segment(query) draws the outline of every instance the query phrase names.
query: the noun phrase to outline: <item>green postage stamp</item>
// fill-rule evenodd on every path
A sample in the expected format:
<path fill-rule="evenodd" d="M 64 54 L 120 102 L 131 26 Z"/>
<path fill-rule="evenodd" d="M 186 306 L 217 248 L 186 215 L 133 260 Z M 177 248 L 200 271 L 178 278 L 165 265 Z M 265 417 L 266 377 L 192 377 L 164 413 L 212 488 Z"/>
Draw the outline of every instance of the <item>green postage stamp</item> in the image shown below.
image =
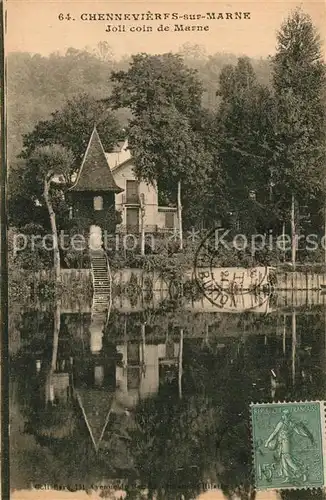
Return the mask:
<path fill-rule="evenodd" d="M 318 401 L 304 402 L 257 404 L 251 404 L 252 435 L 254 462 L 255 485 L 258 490 L 273 489 L 283 489 L 322 488 L 325 484 L 325 419 L 324 402 Z"/>

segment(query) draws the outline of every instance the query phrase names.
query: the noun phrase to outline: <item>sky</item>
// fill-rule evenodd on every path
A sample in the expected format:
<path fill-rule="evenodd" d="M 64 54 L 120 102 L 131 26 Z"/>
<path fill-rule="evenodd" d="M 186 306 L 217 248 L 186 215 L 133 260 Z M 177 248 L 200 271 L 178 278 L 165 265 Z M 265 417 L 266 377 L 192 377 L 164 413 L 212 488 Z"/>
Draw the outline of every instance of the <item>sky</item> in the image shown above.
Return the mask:
<path fill-rule="evenodd" d="M 264 57 L 275 52 L 276 40 L 276 33 L 281 24 L 295 7 L 299 6 L 310 15 L 322 38 L 324 50 L 326 46 L 326 0 L 313 1 L 305 0 L 301 2 L 293 1 L 272 0 L 265 2 L 261 0 L 251 1 L 240 0 L 230 3 L 222 1 L 208 2 L 201 2 L 193 0 L 171 2 L 173 1 L 158 0 L 154 2 L 147 0 L 130 2 L 124 0 L 117 2 L 108 1 L 68 0 L 64 1 L 48 0 L 5 0 L 6 16 L 5 52 L 23 51 L 45 55 L 58 51 L 63 54 L 70 46 L 81 50 L 87 46 L 94 47 L 101 41 L 106 41 L 111 47 L 116 58 L 138 52 L 158 53 L 178 50 L 185 43 L 203 45 L 208 53 L 224 52 L 236 54 L 245 54 L 251 57 Z M 130 21 L 82 20 L 82 16 L 88 19 L 90 14 L 99 14 L 116 13 L 127 14 L 148 12 L 155 14 L 170 14 L 169 20 Z M 171 16 L 173 12 L 179 15 L 192 14 L 203 16 L 213 12 L 217 15 L 221 12 L 224 18 L 229 13 L 242 12 L 242 19 L 222 19 L 209 20 L 205 19 L 188 21 L 184 19 L 172 20 Z M 198 31 L 184 32 L 174 31 L 175 24 L 208 26 L 207 31 Z M 106 32 L 108 24 L 115 27 L 125 25 L 125 32 Z M 131 32 L 131 30 L 144 25 L 151 26 L 152 32 Z M 157 31 L 159 25 L 169 26 L 169 31 Z M 59 19 L 60 13 L 72 19 Z M 249 13 L 250 19 L 244 19 L 244 12 Z"/>

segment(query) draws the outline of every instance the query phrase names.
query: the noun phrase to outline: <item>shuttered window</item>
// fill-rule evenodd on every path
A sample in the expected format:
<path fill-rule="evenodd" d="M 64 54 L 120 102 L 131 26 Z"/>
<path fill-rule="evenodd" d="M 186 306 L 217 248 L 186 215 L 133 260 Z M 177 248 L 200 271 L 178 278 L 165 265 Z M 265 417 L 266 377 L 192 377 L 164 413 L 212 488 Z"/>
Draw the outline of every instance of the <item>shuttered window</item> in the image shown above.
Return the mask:
<path fill-rule="evenodd" d="M 165 215 L 165 227 L 168 228 L 174 228 L 174 213 L 172 212 L 166 212 Z"/>

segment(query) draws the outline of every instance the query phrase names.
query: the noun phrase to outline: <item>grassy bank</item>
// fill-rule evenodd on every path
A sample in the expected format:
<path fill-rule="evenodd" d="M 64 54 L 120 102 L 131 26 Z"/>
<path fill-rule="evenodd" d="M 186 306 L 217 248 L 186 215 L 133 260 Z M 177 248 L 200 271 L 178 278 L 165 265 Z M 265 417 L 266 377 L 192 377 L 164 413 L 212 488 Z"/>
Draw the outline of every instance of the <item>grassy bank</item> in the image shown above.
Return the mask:
<path fill-rule="evenodd" d="M 186 282 L 185 289 L 193 296 L 199 295 L 198 287 L 189 279 L 195 265 L 195 253 L 189 251 L 182 253 L 175 253 L 171 255 L 156 254 L 141 256 L 133 253 L 121 254 L 117 253 L 109 257 L 110 266 L 113 278 L 113 295 L 135 295 L 144 289 L 151 293 L 155 274 L 156 286 L 173 287 L 177 289 L 181 282 Z M 12 261 L 9 268 L 9 304 L 25 304 L 37 301 L 41 302 L 54 300 L 62 295 L 69 294 L 75 299 L 92 300 L 92 282 L 90 269 L 62 269 L 62 279 L 60 285 L 55 285 L 54 274 L 51 269 L 46 268 L 38 270 L 35 266 L 31 269 L 19 267 L 20 261 Z M 246 254 L 240 252 L 224 255 L 222 253 L 214 259 L 214 267 L 251 267 L 257 265 L 269 265 L 275 267 L 281 289 L 318 289 L 324 282 L 323 275 L 326 275 L 326 264 L 319 262 L 297 263 L 295 267 L 288 263 L 281 262 L 276 259 L 254 259 Z M 208 261 L 202 260 L 196 264 L 209 265 Z"/>

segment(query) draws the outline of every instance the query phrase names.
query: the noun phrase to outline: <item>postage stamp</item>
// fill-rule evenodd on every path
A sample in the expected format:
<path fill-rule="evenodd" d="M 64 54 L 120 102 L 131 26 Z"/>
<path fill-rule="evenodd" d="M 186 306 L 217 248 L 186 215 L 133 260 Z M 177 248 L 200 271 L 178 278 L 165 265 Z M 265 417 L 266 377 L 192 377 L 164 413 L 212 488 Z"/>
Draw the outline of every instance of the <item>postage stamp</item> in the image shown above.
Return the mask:
<path fill-rule="evenodd" d="M 283 402 L 266 404 L 251 404 L 252 438 L 254 465 L 255 486 L 258 490 L 273 489 L 298 489 L 321 488 L 325 485 L 325 456 L 324 430 L 325 424 L 324 403 L 319 401 L 310 402 L 295 402 L 287 403 Z"/>

